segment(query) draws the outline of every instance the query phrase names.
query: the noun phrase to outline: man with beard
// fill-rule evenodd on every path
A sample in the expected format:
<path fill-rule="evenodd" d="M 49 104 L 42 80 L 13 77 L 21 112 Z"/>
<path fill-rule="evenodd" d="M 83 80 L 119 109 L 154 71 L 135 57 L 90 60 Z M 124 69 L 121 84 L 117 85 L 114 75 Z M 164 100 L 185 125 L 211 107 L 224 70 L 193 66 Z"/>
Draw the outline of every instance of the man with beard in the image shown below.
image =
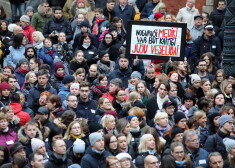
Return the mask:
<path fill-rule="evenodd" d="M 25 54 L 24 54 L 27 59 L 30 60 L 30 59 L 35 57 L 36 58 L 37 58 L 37 54 L 33 46 L 29 44 L 30 45 L 26 45 Z"/>
<path fill-rule="evenodd" d="M 198 73 L 197 73 L 201 79 L 201 80 L 205 78 L 209 79 L 212 84 L 214 77 L 214 75 L 213 75 L 208 72 L 207 73 L 207 68 L 206 61 L 204 60 L 199 60 L 196 66 L 197 70 L 198 68 Z"/>

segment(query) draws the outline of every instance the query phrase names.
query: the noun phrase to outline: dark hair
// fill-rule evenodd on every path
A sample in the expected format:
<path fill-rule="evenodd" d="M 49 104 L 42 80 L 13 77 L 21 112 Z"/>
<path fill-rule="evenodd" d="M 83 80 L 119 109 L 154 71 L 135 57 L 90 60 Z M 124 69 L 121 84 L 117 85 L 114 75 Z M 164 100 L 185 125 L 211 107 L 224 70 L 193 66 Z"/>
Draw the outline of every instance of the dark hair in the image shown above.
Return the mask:
<path fill-rule="evenodd" d="M 49 65 L 47 64 L 41 64 L 39 67 L 39 71 L 42 70 L 48 70 L 50 72 L 51 69 Z"/>
<path fill-rule="evenodd" d="M 225 95 L 221 92 L 217 92 L 214 96 L 214 103 L 213 101 L 214 105 L 215 108 L 216 105 L 215 100 L 218 95 L 223 95 L 225 103 L 224 101 L 224 104 L 226 104 L 226 100 Z"/>
<path fill-rule="evenodd" d="M 97 8 L 93 11 L 96 12 L 100 12 L 98 13 L 103 14 L 103 9 L 101 8 Z"/>
<path fill-rule="evenodd" d="M 17 93 L 13 92 L 12 94 L 11 92 L 10 98 L 10 102 L 15 103 L 20 103 L 20 95 Z"/>
<path fill-rule="evenodd" d="M 168 81 L 163 81 L 159 83 L 159 88 L 161 84 L 162 85 L 163 84 L 166 88 L 166 89 L 169 93 L 170 89 L 170 85 Z"/>
<path fill-rule="evenodd" d="M 20 155 L 14 155 L 13 158 L 12 165 L 14 168 L 14 165 L 17 165 L 18 168 L 25 168 L 27 164 L 26 158 L 24 156 Z"/>
<path fill-rule="evenodd" d="M 80 90 L 81 88 L 82 87 L 89 87 L 90 89 L 90 83 L 85 81 L 81 81 L 83 82 L 80 82 Z"/>
<path fill-rule="evenodd" d="M 29 60 L 31 59 L 31 57 L 29 57 L 27 56 L 27 52 L 29 49 L 33 49 L 34 53 L 34 57 L 32 57 L 32 58 L 36 57 L 37 57 L 37 53 L 34 47 L 32 46 L 31 46 L 26 49 L 25 50 L 25 54 L 24 52 L 25 57 Z"/>
<path fill-rule="evenodd" d="M 40 59 L 34 57 L 29 59 L 32 60 L 37 64 L 38 64 L 38 68 L 39 67 L 41 66 L 41 62 Z"/>
<path fill-rule="evenodd" d="M 8 83 L 9 81 L 10 78 L 18 80 L 17 79 L 15 75 L 15 74 L 12 74 L 8 76 L 7 81 Z"/>
<path fill-rule="evenodd" d="M 61 116 L 61 122 L 67 126 L 69 126 L 69 125 L 73 120 L 74 122 L 74 119 L 76 115 L 76 113 L 74 111 L 70 110 L 66 110 Z"/>
<path fill-rule="evenodd" d="M 59 6 L 57 6 L 53 8 L 53 12 L 54 14 L 56 10 L 58 10 L 62 11 L 62 8 Z"/>
<path fill-rule="evenodd" d="M 209 19 L 209 15 L 210 17 L 209 13 L 204 11 L 203 13 L 206 14 L 208 19 Z"/>
<path fill-rule="evenodd" d="M 112 3 L 110 2 L 115 3 L 116 3 L 116 0 L 107 0 L 106 3 Z"/>
<path fill-rule="evenodd" d="M 24 34 L 23 33 L 19 33 L 15 35 L 13 39 L 13 43 L 12 44 L 13 48 L 17 49 L 22 45 L 23 37 L 24 39 Z"/>
<path fill-rule="evenodd" d="M 85 38 L 88 37 L 91 39 L 91 38 L 90 34 L 86 33 L 85 33 L 81 36 L 80 41 L 81 46 L 82 45 Z M 91 42 L 92 44 L 92 39 Z"/>
<path fill-rule="evenodd" d="M 200 62 L 207 62 L 203 59 L 201 59 L 197 61 L 196 66 L 198 66 Z"/>
<path fill-rule="evenodd" d="M 4 159 L 1 164 L 2 165 L 9 162 L 9 152 L 7 147 L 2 145 L 0 145 L 0 151 L 3 151 L 4 157 Z"/>
<path fill-rule="evenodd" d="M 108 151 L 110 151 L 110 148 L 109 148 L 111 137 L 116 136 L 114 134 L 110 133 L 109 133 L 105 135 L 104 136 L 105 149 Z"/>
<path fill-rule="evenodd" d="M 10 69 L 12 74 L 14 74 L 14 67 L 10 65 L 8 65 L 4 67 L 3 70 L 6 69 Z"/>
<path fill-rule="evenodd" d="M 48 72 L 46 70 L 42 69 L 40 71 L 39 69 L 37 76 L 47 75 L 46 76 L 48 79 L 50 76 Z"/>
<path fill-rule="evenodd" d="M 66 97 L 66 101 L 68 101 L 70 97 L 75 96 L 76 98 L 76 95 L 69 93 Z"/>
<path fill-rule="evenodd" d="M 50 133 L 48 139 L 49 143 L 52 143 L 52 140 L 54 136 L 62 134 L 60 135 L 63 135 L 63 129 L 59 127 L 55 127 L 57 126 L 53 127 L 50 129 Z"/>
<path fill-rule="evenodd" d="M 198 109 L 202 110 L 204 106 L 205 107 L 209 107 L 210 101 L 208 98 L 202 97 L 200 98 L 199 99 L 197 103 L 198 107 Z"/>
<path fill-rule="evenodd" d="M 192 100 L 193 102 L 193 107 L 196 103 L 196 99 L 195 94 L 194 94 L 190 92 L 186 92 L 183 97 L 182 102 L 184 105 L 186 99 L 187 100 Z"/>
<path fill-rule="evenodd" d="M 4 9 L 2 5 L 0 6 L 1 14 L 2 15 L 0 15 L 2 19 L 5 19 L 6 18 L 6 14 Z M 7 23 L 7 22 L 6 21 L 6 23 Z"/>
<path fill-rule="evenodd" d="M 62 106 L 62 102 L 60 96 L 52 94 L 52 96 L 51 94 L 48 98 L 48 102 L 49 100 L 52 104 L 55 103 L 56 103 L 55 107 L 58 108 Z"/>
<path fill-rule="evenodd" d="M 0 30 L 2 30 L 1 27 L 2 23 L 6 23 L 7 26 L 8 24 L 5 20 L 1 20 L 0 23 Z M 7 29 L 7 28 L 6 27 L 6 29 Z"/>
<path fill-rule="evenodd" d="M 108 80 L 108 76 L 103 74 L 100 74 L 97 78 L 100 84 L 100 81 L 104 79 L 106 76 Z"/>
<path fill-rule="evenodd" d="M 163 156 L 163 157 L 161 161 L 161 165 L 160 168 L 175 168 L 176 166 L 175 159 L 170 155 L 167 155 Z"/>
<path fill-rule="evenodd" d="M 33 161 L 35 161 L 36 155 L 42 155 L 43 157 L 43 155 L 36 152 L 34 152 L 30 154 L 29 157 L 30 162 Z"/>
<path fill-rule="evenodd" d="M 43 44 L 45 44 L 46 39 L 47 40 L 51 41 L 52 44 L 52 42 L 51 38 L 47 37 L 43 40 Z"/>

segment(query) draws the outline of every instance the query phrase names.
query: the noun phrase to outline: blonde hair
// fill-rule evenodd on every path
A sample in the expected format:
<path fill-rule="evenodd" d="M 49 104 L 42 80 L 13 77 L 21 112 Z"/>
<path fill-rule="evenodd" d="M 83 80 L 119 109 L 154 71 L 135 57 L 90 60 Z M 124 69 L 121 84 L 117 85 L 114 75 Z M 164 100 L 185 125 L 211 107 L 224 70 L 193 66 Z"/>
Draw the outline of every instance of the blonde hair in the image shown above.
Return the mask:
<path fill-rule="evenodd" d="M 141 97 L 140 93 L 139 93 L 135 91 L 134 91 L 130 93 L 127 102 L 126 100 L 125 108 L 130 108 L 134 102 L 135 102 L 138 97 Z"/>
<path fill-rule="evenodd" d="M 175 16 L 169 13 L 166 14 L 160 18 L 159 19 L 160 22 L 166 22 L 166 16 L 171 16 L 171 22 L 177 22 L 177 20 Z"/>
<path fill-rule="evenodd" d="M 112 115 L 104 115 L 101 120 L 101 126 L 102 124 L 103 128 L 106 128 L 106 124 L 111 121 L 115 121 L 115 117 Z"/>
<path fill-rule="evenodd" d="M 78 120 L 74 120 L 76 121 L 71 122 L 68 127 L 64 136 L 64 139 L 68 139 L 68 141 L 71 137 L 70 131 L 71 131 L 73 125 L 77 123 L 80 125 L 81 133 L 80 135 L 83 137 L 86 135 L 83 133 L 83 131 L 82 127 L 79 121 Z"/>
<path fill-rule="evenodd" d="M 231 84 L 226 78 L 220 85 L 221 92 L 227 97 L 229 95 L 225 93 L 226 86 L 227 88 L 229 84 Z"/>
<path fill-rule="evenodd" d="M 34 31 L 32 35 L 32 36 L 35 35 L 39 38 L 39 41 L 44 41 L 45 37 L 43 36 L 42 32 L 38 31 Z"/>
<path fill-rule="evenodd" d="M 163 118 L 167 117 L 168 119 L 168 114 L 165 112 L 160 112 L 156 113 L 156 114 L 154 118 L 154 122 L 155 122 Z"/>
<path fill-rule="evenodd" d="M 201 111 L 196 111 L 193 116 L 193 118 L 197 121 L 203 117 L 205 114 L 206 116 L 205 112 Z"/>
<path fill-rule="evenodd" d="M 154 14 L 155 13 L 159 12 L 160 8 L 166 8 L 166 6 L 164 2 L 160 1 L 155 7 L 153 10 Z"/>
<path fill-rule="evenodd" d="M 34 73 L 36 77 L 36 73 L 31 71 L 29 72 L 25 75 L 25 80 L 27 83 L 27 79 L 28 80 L 30 75 Z"/>
<path fill-rule="evenodd" d="M 141 153 L 147 152 L 148 149 L 146 144 L 148 144 L 145 142 L 151 138 L 153 138 L 155 143 L 155 138 L 152 136 L 154 135 L 149 134 L 145 134 L 140 138 L 140 142 L 138 148 L 138 152 Z"/>

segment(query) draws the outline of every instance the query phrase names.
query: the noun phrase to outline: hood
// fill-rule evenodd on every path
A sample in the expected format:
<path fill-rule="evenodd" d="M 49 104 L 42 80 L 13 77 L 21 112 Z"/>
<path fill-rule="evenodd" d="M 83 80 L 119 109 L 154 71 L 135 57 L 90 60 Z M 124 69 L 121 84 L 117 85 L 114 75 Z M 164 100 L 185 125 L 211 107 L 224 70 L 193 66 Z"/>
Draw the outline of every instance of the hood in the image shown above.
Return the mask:
<path fill-rule="evenodd" d="M 20 103 L 10 103 L 9 105 L 13 108 L 14 112 L 14 116 L 15 115 L 20 112 L 22 111 L 22 105 L 21 107 Z"/>
<path fill-rule="evenodd" d="M 61 122 L 61 118 L 55 118 L 54 120 L 54 124 L 59 127 L 63 129 L 67 129 L 67 126 Z"/>
<path fill-rule="evenodd" d="M 52 8 L 49 8 L 47 12 L 46 13 L 43 9 L 43 7 L 44 6 L 40 5 L 38 7 L 38 12 L 41 16 L 49 18 L 52 16 Z"/>
<path fill-rule="evenodd" d="M 26 135 L 24 131 L 24 127 L 21 127 L 20 130 L 19 129 L 17 136 L 18 134 L 18 138 L 21 143 L 23 143 L 23 145 L 29 145 L 29 144 L 31 141 L 31 139 Z M 37 131 L 35 138 L 37 138 L 41 140 L 43 140 L 42 134 L 39 130 L 38 128 Z"/>

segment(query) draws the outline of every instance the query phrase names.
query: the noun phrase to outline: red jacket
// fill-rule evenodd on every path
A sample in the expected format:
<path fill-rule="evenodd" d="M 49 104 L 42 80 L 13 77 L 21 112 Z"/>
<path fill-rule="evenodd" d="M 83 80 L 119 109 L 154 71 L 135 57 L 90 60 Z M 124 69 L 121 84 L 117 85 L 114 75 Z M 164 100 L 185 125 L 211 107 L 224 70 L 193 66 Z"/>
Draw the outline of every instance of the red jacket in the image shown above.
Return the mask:
<path fill-rule="evenodd" d="M 30 44 L 33 44 L 33 39 L 32 35 L 35 30 L 33 26 L 29 25 L 28 25 L 24 27 L 23 28 L 23 33 L 25 37 L 29 40 Z"/>
<path fill-rule="evenodd" d="M 30 115 L 27 113 L 23 111 L 22 110 L 22 105 L 21 107 L 20 103 L 10 103 L 9 105 L 13 108 L 14 112 L 14 115 L 18 116 L 20 119 L 20 125 L 25 125 L 25 123 L 27 123 L 30 119 Z"/>

